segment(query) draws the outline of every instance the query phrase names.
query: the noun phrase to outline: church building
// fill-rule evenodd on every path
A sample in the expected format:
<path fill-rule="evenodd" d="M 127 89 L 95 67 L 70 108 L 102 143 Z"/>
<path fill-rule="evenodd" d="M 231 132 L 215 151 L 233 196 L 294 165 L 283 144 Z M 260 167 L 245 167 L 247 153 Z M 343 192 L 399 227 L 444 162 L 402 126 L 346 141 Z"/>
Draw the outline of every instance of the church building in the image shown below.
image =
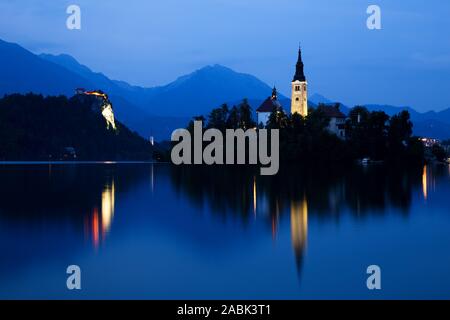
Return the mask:
<path fill-rule="evenodd" d="M 302 55 L 301 48 L 299 48 L 295 73 L 291 85 L 291 104 L 290 115 L 297 113 L 305 118 L 308 114 L 308 106 L 307 83 L 304 71 L 304 65 L 302 59 Z M 329 121 L 327 130 L 342 139 L 346 138 L 345 127 L 346 115 L 339 110 L 340 104 L 331 105 L 319 104 L 318 108 Z M 282 106 L 278 100 L 277 91 L 275 86 L 272 91 L 272 95 L 265 100 L 256 110 L 258 126 L 266 126 L 270 116 L 273 110 L 282 110 L 286 113 L 289 113 Z"/>
<path fill-rule="evenodd" d="M 297 64 L 296 65 L 296 71 L 293 80 L 291 84 L 292 85 L 291 94 L 291 114 L 297 113 L 303 116 L 303 117 L 307 116 L 308 112 L 307 91 L 307 83 L 306 78 L 304 72 L 304 66 L 301 53 L 301 48 L 299 48 Z"/>
<path fill-rule="evenodd" d="M 307 116 L 308 112 L 307 91 L 307 83 L 306 78 L 304 74 L 304 66 L 301 53 L 301 48 L 299 48 L 295 74 L 292 82 L 291 83 L 291 114 L 297 113 L 303 116 Z M 266 99 L 260 106 L 260 107 L 256 109 L 258 125 L 266 125 L 269 119 L 271 112 L 275 109 L 282 109 L 282 106 L 278 100 L 276 88 L 274 86 L 271 96 Z"/>
<path fill-rule="evenodd" d="M 270 115 L 274 109 L 282 109 L 282 107 L 279 101 L 278 102 L 277 91 L 275 87 L 274 87 L 272 91 L 272 95 L 265 100 L 256 111 L 257 115 L 257 122 L 258 126 L 262 124 L 265 127 L 267 123 Z"/>

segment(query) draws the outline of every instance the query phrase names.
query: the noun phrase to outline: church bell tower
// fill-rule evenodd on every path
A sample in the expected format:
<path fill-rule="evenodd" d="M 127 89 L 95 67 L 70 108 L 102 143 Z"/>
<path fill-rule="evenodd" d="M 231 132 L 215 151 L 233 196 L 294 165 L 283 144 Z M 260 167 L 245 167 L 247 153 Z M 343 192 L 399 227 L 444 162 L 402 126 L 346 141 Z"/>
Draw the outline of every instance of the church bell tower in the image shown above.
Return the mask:
<path fill-rule="evenodd" d="M 304 66 L 301 53 L 301 48 L 299 48 L 298 55 L 298 60 L 296 66 L 296 71 L 292 83 L 291 108 L 291 114 L 297 113 L 305 117 L 308 113 L 307 90 L 307 82 L 304 73 Z"/>

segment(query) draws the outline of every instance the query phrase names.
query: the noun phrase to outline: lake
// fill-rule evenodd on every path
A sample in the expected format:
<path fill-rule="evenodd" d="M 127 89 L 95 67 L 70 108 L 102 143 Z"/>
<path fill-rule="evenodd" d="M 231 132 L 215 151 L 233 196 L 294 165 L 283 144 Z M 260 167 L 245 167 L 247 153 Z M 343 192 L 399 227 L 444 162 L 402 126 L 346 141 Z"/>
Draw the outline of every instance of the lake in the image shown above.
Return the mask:
<path fill-rule="evenodd" d="M 311 299 L 450 298 L 450 168 L 445 165 L 428 166 L 416 169 L 390 169 L 380 165 L 346 169 L 338 168 L 281 168 L 277 176 L 259 176 L 259 169 L 187 167 L 179 168 L 166 164 L 135 163 L 31 164 L 0 164 L 0 298 L 129 299 Z M 68 290 L 66 286 L 68 265 L 78 265 L 81 269 L 81 290 Z M 377 264 L 381 269 L 381 290 L 368 290 L 366 268 Z"/>

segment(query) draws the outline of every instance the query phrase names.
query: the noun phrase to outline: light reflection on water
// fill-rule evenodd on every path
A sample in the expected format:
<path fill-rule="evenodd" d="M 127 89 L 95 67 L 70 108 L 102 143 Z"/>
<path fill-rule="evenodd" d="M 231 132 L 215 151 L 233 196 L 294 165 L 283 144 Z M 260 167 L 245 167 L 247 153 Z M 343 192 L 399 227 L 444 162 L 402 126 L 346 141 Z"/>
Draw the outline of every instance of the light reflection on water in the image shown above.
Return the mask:
<path fill-rule="evenodd" d="M 101 214 L 100 216 L 98 207 L 94 207 L 91 213 L 86 217 L 84 221 L 85 225 L 84 229 L 87 236 L 86 238 L 91 238 L 94 248 L 98 248 L 100 242 L 104 242 L 111 229 L 111 225 L 114 217 L 115 197 L 114 178 L 109 184 L 105 185 L 101 194 Z"/>
<path fill-rule="evenodd" d="M 291 205 L 291 218 L 290 216 L 291 230 L 292 244 L 295 254 L 296 259 L 297 267 L 300 271 L 302 265 L 303 255 L 306 248 L 307 243 L 308 225 L 308 207 L 306 198 L 299 202 L 292 202 Z"/>
<path fill-rule="evenodd" d="M 308 171 L 290 170 L 273 177 L 262 177 L 249 170 L 228 170 L 209 168 L 173 168 L 168 165 L 146 164 L 47 165 L 28 166 L 15 165 L 1 166 L 0 238 L 3 263 L 0 268 L 0 297 L 71 297 L 65 289 L 65 266 L 73 263 L 82 265 L 87 284 L 80 296 L 86 298 L 120 297 L 149 298 L 237 298 L 241 297 L 258 298 L 373 298 L 365 287 L 365 266 L 377 262 L 388 271 L 383 283 L 391 282 L 391 286 L 376 297 L 449 297 L 450 278 L 442 270 L 450 269 L 450 259 L 446 253 L 450 244 L 450 220 L 447 199 L 450 188 L 448 167 L 427 166 L 414 170 L 391 170 L 381 167 Z M 419 279 L 416 290 L 409 288 L 404 281 L 412 277 Z M 423 253 L 418 260 L 417 252 Z"/>

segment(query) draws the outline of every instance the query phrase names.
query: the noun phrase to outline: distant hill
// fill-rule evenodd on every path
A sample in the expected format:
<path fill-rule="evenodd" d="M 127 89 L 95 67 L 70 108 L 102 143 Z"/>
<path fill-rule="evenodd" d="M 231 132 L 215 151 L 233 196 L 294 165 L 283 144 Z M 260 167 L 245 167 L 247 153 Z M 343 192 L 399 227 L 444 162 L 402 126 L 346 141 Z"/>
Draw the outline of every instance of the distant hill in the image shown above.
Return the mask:
<path fill-rule="evenodd" d="M 64 96 L 55 97 L 30 94 L 25 95 L 14 94 L 0 98 L 0 160 L 12 161 L 17 160 L 107 160 L 151 160 L 153 148 L 149 141 L 132 132 L 125 126 L 118 121 L 115 122 L 117 128 L 109 127 L 101 113 L 101 107 L 104 103 L 94 96 L 78 95 L 69 99 Z"/>
<path fill-rule="evenodd" d="M 42 54 L 38 56 L 47 61 L 60 65 L 90 81 L 111 95 L 117 95 L 138 106 L 150 114 L 155 114 L 161 116 L 172 116 L 176 114 L 182 116 L 189 116 L 206 113 L 212 108 L 226 101 L 238 100 L 245 97 L 251 99 L 263 99 L 271 94 L 271 88 L 266 84 L 255 77 L 250 75 L 236 72 L 226 67 L 219 65 L 206 66 L 189 74 L 182 76 L 165 86 L 146 88 L 131 85 L 122 81 L 111 80 L 101 73 L 94 72 L 87 67 L 79 63 L 72 57 L 68 55 L 56 55 Z M 190 108 L 179 108 L 184 105 Z"/>
<path fill-rule="evenodd" d="M 115 104 L 118 117 L 134 129 L 145 136 L 153 135 L 160 139 L 168 139 L 174 129 L 185 126 L 191 117 L 197 115 L 206 115 L 212 109 L 226 102 L 231 104 L 240 102 L 245 97 L 253 101 L 252 107 L 256 109 L 263 100 L 271 94 L 272 89 L 266 84 L 253 76 L 236 72 L 226 67 L 219 65 L 206 66 L 187 75 L 182 76 L 167 85 L 153 88 L 145 88 L 131 85 L 122 81 L 111 80 L 101 73 L 94 72 L 87 67 L 79 63 L 72 57 L 68 55 L 56 55 L 40 54 L 40 58 L 63 67 L 95 84 L 95 87 L 107 92 Z M 290 102 L 286 97 L 280 96 L 280 98 Z M 139 115 L 133 117 L 129 113 Z"/>
<path fill-rule="evenodd" d="M 74 89 L 81 86 L 91 87 L 95 85 L 87 79 L 71 72 L 65 68 L 50 62 L 44 60 L 16 44 L 10 43 L 0 40 L 0 96 L 9 93 L 25 93 L 30 92 L 41 93 L 51 95 L 73 95 Z"/>
<path fill-rule="evenodd" d="M 52 55 L 44 54 L 37 56 L 18 45 L 0 40 L 0 95 L 7 93 L 23 93 L 32 92 L 53 95 L 63 94 L 69 96 L 73 95 L 74 89 L 78 87 L 89 89 L 100 89 L 107 92 L 114 105 L 117 118 L 144 137 L 155 136 L 158 140 L 170 138 L 170 133 L 186 123 L 192 116 L 206 114 L 212 109 L 226 102 L 231 105 L 239 103 L 243 98 L 248 98 L 254 111 L 271 93 L 271 87 L 252 75 L 237 72 L 220 65 L 206 66 L 187 75 L 182 76 L 167 85 L 150 88 L 131 85 L 123 81 L 113 80 L 101 73 L 94 72 L 69 55 Z M 405 109 L 409 111 L 414 123 L 422 123 L 423 135 L 431 136 L 434 134 L 445 135 L 446 129 L 444 124 L 450 124 L 450 109 L 439 112 L 420 113 L 409 107 L 401 107 L 369 104 L 365 106 L 370 110 L 382 110 L 391 115 Z M 333 101 L 319 94 L 312 94 L 309 99 L 309 105 L 313 107 L 320 103 L 333 103 Z M 280 103 L 289 110 L 290 98 L 279 95 Z M 348 113 L 350 106 L 341 105 L 341 111 Z M 432 131 L 425 121 L 435 120 Z M 142 67 L 151 71 L 151 65 Z"/>
<path fill-rule="evenodd" d="M 435 138 L 443 140 L 450 138 L 450 124 L 438 120 L 432 119 L 420 121 L 414 121 L 414 125 L 413 130 L 415 135 Z"/>
<path fill-rule="evenodd" d="M 80 64 L 72 57 L 68 55 L 56 55 L 41 54 L 40 57 L 45 60 L 59 65 L 89 80 L 103 90 L 112 95 L 120 96 L 139 107 L 149 114 L 161 116 L 179 116 L 190 117 L 194 115 L 207 113 L 213 108 L 227 101 L 241 100 L 242 98 L 257 99 L 263 100 L 271 94 L 272 88 L 255 77 L 250 75 L 236 72 L 226 67 L 219 65 L 206 66 L 189 74 L 182 76 L 165 86 L 146 88 L 130 85 L 126 82 L 111 80 L 101 73 L 95 73 L 85 66 Z"/>
<path fill-rule="evenodd" d="M 208 113 L 211 109 L 218 106 L 224 102 L 241 100 L 242 98 L 255 99 L 264 99 L 271 94 L 272 88 L 255 77 L 250 75 L 236 72 L 228 68 L 218 65 L 214 65 L 205 67 L 187 75 L 181 77 L 166 86 L 157 88 L 157 93 L 149 101 L 149 105 L 161 115 L 172 115 L 176 114 L 184 116 L 189 116 Z"/>
<path fill-rule="evenodd" d="M 0 96 L 5 94 L 34 92 L 46 95 L 65 95 L 69 97 L 73 95 L 75 88 L 100 89 L 107 92 L 113 104 L 116 117 L 132 129 L 137 131 L 143 136 L 147 138 L 152 134 L 157 139 L 167 139 L 175 128 L 178 128 L 180 123 L 187 123 L 188 117 L 173 117 L 153 116 L 146 100 L 151 96 L 153 90 L 130 85 L 124 82 L 111 80 L 101 73 L 94 72 L 87 67 L 79 63 L 72 57 L 68 55 L 54 55 L 42 54 L 38 56 L 15 44 L 0 40 L 0 90 Z"/>
<path fill-rule="evenodd" d="M 320 103 L 326 104 L 330 104 L 335 103 L 331 100 L 330 100 L 322 95 L 317 93 L 315 93 L 309 97 L 309 101 L 317 105 Z"/>
<path fill-rule="evenodd" d="M 378 105 L 370 104 L 364 106 L 371 111 L 382 111 L 391 116 L 405 110 L 409 112 L 413 123 L 413 131 L 414 135 L 423 136 L 440 139 L 446 139 L 450 138 L 450 108 L 439 112 L 432 111 L 423 113 L 418 112 L 410 107 L 400 107 L 388 105 Z"/>
<path fill-rule="evenodd" d="M 136 113 L 143 112 L 147 112 L 145 104 L 154 91 L 152 88 L 144 88 L 130 85 L 125 82 L 112 80 L 105 76 L 104 74 L 93 71 L 86 66 L 79 63 L 76 59 L 69 55 L 65 54 L 58 55 L 44 54 L 40 54 L 39 57 L 44 60 L 65 68 L 71 72 L 89 81 L 96 89 L 100 89 L 108 93 L 109 96 L 121 97 L 121 104 L 126 105 L 126 108 L 121 108 L 129 112 Z"/>

